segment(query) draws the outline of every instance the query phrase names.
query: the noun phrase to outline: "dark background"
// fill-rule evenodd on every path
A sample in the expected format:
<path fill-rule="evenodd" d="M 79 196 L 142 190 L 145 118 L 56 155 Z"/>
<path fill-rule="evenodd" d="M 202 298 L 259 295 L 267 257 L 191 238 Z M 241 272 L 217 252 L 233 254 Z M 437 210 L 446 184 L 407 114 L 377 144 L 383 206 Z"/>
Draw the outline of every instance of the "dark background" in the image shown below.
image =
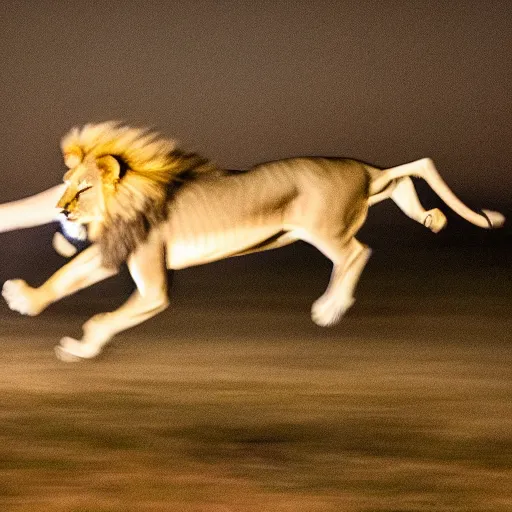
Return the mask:
<path fill-rule="evenodd" d="M 200 2 L 129 2 L 2 1 L 0 12 L 1 119 L 0 128 L 0 202 L 32 194 L 60 181 L 64 170 L 58 141 L 72 126 L 115 118 L 139 125 L 150 125 L 228 168 L 245 168 L 262 161 L 296 155 L 332 155 L 356 157 L 386 167 L 427 156 L 432 157 L 449 186 L 471 207 L 497 209 L 510 216 L 512 112 L 512 9 L 508 1 L 424 2 L 397 1 L 379 2 Z M 441 207 L 448 214 L 449 228 L 436 237 L 408 219 L 390 202 L 373 207 L 360 238 L 374 248 L 398 253 L 406 247 L 453 245 L 466 247 L 509 246 L 510 226 L 493 233 L 475 228 L 451 213 L 422 181 L 416 185 L 426 208 Z M 35 266 L 24 248 L 36 238 L 41 244 L 40 262 L 59 266 L 47 244 L 54 227 L 2 235 L 2 278 L 10 277 L 10 269 L 23 273 Z M 243 260 L 242 266 L 288 257 L 311 258 L 295 247 L 284 252 Z"/>
<path fill-rule="evenodd" d="M 171 307 L 156 318 L 116 337 L 101 356 L 89 364 L 65 364 L 55 359 L 53 349 L 63 335 L 80 337 L 82 323 L 94 313 L 111 310 L 126 298 L 132 286 L 126 273 L 52 306 L 37 318 L 24 318 L 0 303 L 0 508 L 10 512 L 83 510 L 213 512 L 235 510 L 242 512 L 339 512 L 409 512 L 413 510 L 505 512 L 512 509 L 511 363 L 512 287 L 510 226 L 492 232 L 474 227 L 449 212 L 423 182 L 415 181 L 425 207 L 441 207 L 448 216 L 448 228 L 437 236 L 404 216 L 390 201 L 373 207 L 359 238 L 375 249 L 356 291 L 357 303 L 334 329 L 320 329 L 310 321 L 309 308 L 328 283 L 330 264 L 317 250 L 301 243 L 279 250 L 177 271 L 171 292 Z M 499 209 L 511 219 L 512 4 L 508 1 L 303 1 L 182 1 L 26 1 L 0 3 L 0 202 L 31 194 L 60 182 L 64 169 L 59 149 L 59 138 L 74 125 L 114 118 L 155 127 L 227 168 L 244 168 L 269 159 L 305 154 L 351 156 L 388 167 L 430 155 L 453 190 L 473 208 Z M 19 276 L 35 286 L 65 262 L 50 247 L 54 225 L 0 235 L 0 281 Z"/>
<path fill-rule="evenodd" d="M 1 125 L 0 198 L 6 200 L 39 190 L 61 179 L 63 168 L 58 147 L 59 139 L 71 126 L 114 118 L 155 127 L 227 167 L 244 168 L 265 160 L 296 155 L 332 155 L 356 157 L 385 167 L 426 156 L 431 156 L 450 185 L 466 199 L 477 203 L 506 202 L 510 195 L 512 150 L 511 93 L 512 10 L 509 1 L 438 2 L 434 1 L 333 2 L 121 1 L 115 2 L 5 1 L 0 6 Z"/>

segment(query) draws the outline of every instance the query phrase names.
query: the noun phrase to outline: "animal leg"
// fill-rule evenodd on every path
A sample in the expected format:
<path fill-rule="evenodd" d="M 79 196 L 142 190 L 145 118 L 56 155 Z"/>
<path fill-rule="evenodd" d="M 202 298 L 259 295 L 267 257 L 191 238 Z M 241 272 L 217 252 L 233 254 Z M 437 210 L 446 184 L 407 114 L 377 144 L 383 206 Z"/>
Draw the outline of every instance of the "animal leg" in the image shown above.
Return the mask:
<path fill-rule="evenodd" d="M 121 307 L 112 312 L 95 315 L 83 325 L 83 336 L 80 341 L 70 337 L 63 337 L 55 348 L 56 357 L 65 362 L 72 362 L 96 357 L 110 340 L 118 333 L 147 320 L 164 310 L 168 305 L 168 297 L 160 296 L 151 297 L 143 296 L 137 289 Z"/>
<path fill-rule="evenodd" d="M 422 224 L 436 234 L 445 227 L 447 222 L 445 215 L 437 208 L 426 211 L 421 204 L 418 197 L 412 180 L 408 176 L 398 180 L 397 184 L 391 194 L 391 198 L 406 215 L 417 222 Z"/>
<path fill-rule="evenodd" d="M 393 180 L 408 176 L 414 176 L 423 178 L 440 198 L 456 213 L 466 220 L 479 227 L 489 229 L 502 227 L 506 219 L 501 213 L 489 210 L 482 210 L 481 214 L 476 213 L 466 206 L 451 190 L 441 177 L 438 172 L 432 160 L 428 158 L 424 158 L 407 164 L 385 170 L 373 177 L 369 187 L 370 196 L 376 195 L 388 185 Z M 371 204 L 371 196 L 369 203 Z"/>
<path fill-rule="evenodd" d="M 128 261 L 128 267 L 137 289 L 123 306 L 112 312 L 95 315 L 83 325 L 83 336 L 80 341 L 66 336 L 55 349 L 58 358 L 67 362 L 93 358 L 99 354 L 103 348 L 116 334 L 141 323 L 154 316 L 165 309 L 169 303 L 167 295 L 167 278 L 164 253 L 161 241 L 157 236 L 153 235 L 146 243 L 138 248 L 130 257 Z"/>
<path fill-rule="evenodd" d="M 102 266 L 102 260 L 99 247 L 93 245 L 85 250 L 72 260 L 57 271 L 42 285 L 37 288 L 33 288 L 24 281 L 19 279 L 6 281 L 3 286 L 2 295 L 11 309 L 25 315 L 33 316 L 38 314 L 51 304 L 86 287 L 90 286 L 117 273 L 116 270 L 107 269 Z"/>
<path fill-rule="evenodd" d="M 366 245 L 362 244 L 353 237 L 346 245 L 331 241 L 327 242 L 312 243 L 330 258 L 333 263 L 333 267 L 329 284 L 323 295 L 313 303 L 311 312 L 313 321 L 319 326 L 329 326 L 338 322 L 355 301 L 353 294 L 361 274 L 371 254 L 371 250 Z"/>
<path fill-rule="evenodd" d="M 70 258 L 78 252 L 76 247 L 66 239 L 64 235 L 60 232 L 56 232 L 53 237 L 52 241 L 52 245 L 55 251 L 61 256 L 66 258 Z"/>

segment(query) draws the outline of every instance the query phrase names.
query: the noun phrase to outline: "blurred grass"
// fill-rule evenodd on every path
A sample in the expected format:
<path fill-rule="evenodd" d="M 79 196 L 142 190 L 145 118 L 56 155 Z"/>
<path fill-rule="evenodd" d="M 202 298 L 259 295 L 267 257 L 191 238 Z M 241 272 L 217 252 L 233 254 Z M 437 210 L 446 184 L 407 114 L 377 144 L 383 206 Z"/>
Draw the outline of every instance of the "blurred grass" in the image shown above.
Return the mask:
<path fill-rule="evenodd" d="M 172 293 L 172 307 L 161 316 L 118 337 L 98 360 L 72 366 L 56 362 L 51 348 L 63 334 L 80 335 L 79 325 L 89 315 L 122 300 L 119 288 L 95 290 L 72 298 L 29 320 L 0 309 L 2 356 L 0 360 L 0 511 L 94 512 L 166 511 L 307 512 L 507 512 L 512 509 L 512 389 L 511 376 L 512 289 L 509 248 L 427 248 L 376 252 L 361 280 L 354 309 L 334 329 L 321 329 L 310 323 L 309 306 L 326 285 L 330 266 L 314 251 L 299 245 L 303 262 L 298 266 L 295 252 L 276 253 L 275 266 L 256 258 L 239 259 L 177 273 Z"/>

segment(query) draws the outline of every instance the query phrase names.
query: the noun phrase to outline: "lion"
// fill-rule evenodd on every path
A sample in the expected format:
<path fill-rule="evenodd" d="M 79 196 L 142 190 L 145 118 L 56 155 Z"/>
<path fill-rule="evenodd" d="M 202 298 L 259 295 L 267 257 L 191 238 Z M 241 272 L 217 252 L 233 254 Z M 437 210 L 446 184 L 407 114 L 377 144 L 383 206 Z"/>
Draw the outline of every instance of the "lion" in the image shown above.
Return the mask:
<path fill-rule="evenodd" d="M 206 159 L 178 148 L 175 142 L 151 130 L 131 127 L 117 122 L 105 122 L 72 129 L 60 142 L 67 170 L 64 183 L 32 198 L 0 206 L 0 230 L 14 229 L 50 222 L 60 215 L 80 238 L 86 232 L 91 245 L 76 256 L 39 287 L 33 288 L 20 278 L 4 282 L 2 293 L 9 307 L 25 315 L 37 315 L 54 302 L 118 273 L 120 266 L 126 263 L 136 288 L 131 297 L 118 310 L 93 316 L 84 324 L 82 340 L 64 337 L 55 348 L 56 354 L 63 362 L 95 358 L 115 335 L 156 315 L 168 307 L 167 269 L 177 270 L 226 258 L 277 248 L 302 240 L 319 249 L 333 264 L 329 285 L 323 295 L 312 304 L 311 315 L 315 324 L 327 326 L 337 323 L 354 303 L 354 291 L 372 250 L 355 238 L 365 220 L 369 206 L 390 197 L 408 216 L 436 233 L 446 226 L 446 217 L 439 209 L 425 210 L 418 199 L 411 176 L 423 178 L 448 206 L 468 221 L 482 228 L 499 228 L 505 220 L 501 213 L 485 210 L 480 214 L 471 210 L 458 199 L 443 181 L 429 157 L 384 170 L 358 160 L 328 157 L 296 157 L 259 164 L 246 171 L 221 170 Z M 6 222 L 7 211 L 16 209 L 24 215 Z"/>

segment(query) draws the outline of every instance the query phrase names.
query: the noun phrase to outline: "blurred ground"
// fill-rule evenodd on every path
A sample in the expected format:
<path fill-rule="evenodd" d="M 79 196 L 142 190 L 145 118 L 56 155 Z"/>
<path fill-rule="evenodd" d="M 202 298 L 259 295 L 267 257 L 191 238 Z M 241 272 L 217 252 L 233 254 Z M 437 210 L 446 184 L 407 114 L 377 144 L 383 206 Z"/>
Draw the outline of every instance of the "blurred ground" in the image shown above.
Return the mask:
<path fill-rule="evenodd" d="M 176 273 L 173 290 L 173 307 L 159 317 L 118 337 L 97 361 L 68 365 L 55 360 L 52 349 L 62 335 L 80 335 L 79 327 L 88 315 L 117 304 L 130 286 L 106 284 L 62 302 L 37 318 L 22 318 L 0 306 L 1 379 L 0 408 L 0 511 L 96 512 L 167 511 L 247 512 L 316 511 L 406 512 L 435 511 L 503 512 L 512 510 L 512 298 L 510 248 L 506 241 L 473 239 L 464 247 L 427 246 L 390 249 L 389 243 L 377 247 L 360 284 L 354 308 L 336 328 L 322 329 L 310 323 L 309 306 L 327 284 L 329 265 L 313 250 L 302 245 L 267 255 L 236 259 Z M 21 277 L 32 264 L 16 260 Z"/>

